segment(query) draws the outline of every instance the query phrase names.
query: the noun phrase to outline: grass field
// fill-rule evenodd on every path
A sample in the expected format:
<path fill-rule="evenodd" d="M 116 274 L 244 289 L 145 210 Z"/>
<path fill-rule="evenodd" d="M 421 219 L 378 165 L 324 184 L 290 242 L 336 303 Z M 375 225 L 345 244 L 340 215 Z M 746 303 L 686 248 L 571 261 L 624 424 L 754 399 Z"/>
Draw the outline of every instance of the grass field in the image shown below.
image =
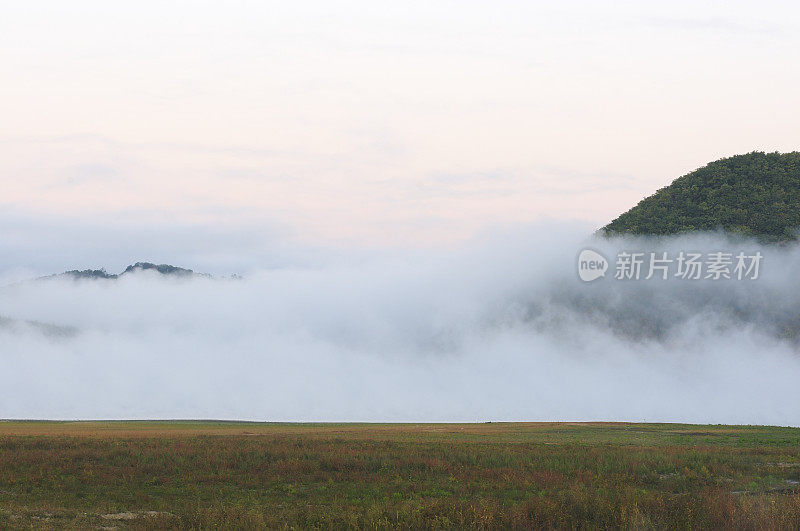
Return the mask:
<path fill-rule="evenodd" d="M 800 428 L 592 423 L 382 424 L 268 424 L 213 422 L 0 422 L 0 527 L 151 528 L 155 527 L 226 528 L 273 527 L 415 527 L 633 527 L 800 528 Z"/>

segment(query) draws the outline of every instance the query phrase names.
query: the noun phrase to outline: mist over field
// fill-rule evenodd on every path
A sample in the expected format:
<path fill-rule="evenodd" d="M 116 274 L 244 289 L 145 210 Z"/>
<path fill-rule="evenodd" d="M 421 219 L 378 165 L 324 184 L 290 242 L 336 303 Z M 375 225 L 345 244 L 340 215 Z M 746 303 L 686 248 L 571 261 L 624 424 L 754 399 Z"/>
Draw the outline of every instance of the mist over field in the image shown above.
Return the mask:
<path fill-rule="evenodd" d="M 796 245 L 763 247 L 751 240 L 730 240 L 716 234 L 664 239 L 587 239 L 586 231 L 562 224 L 488 233 L 456 248 L 389 252 L 300 266 L 262 269 L 254 262 L 243 281 L 219 277 L 179 279 L 142 272 L 111 280 L 48 279 L 9 284 L 0 290 L 0 418 L 215 418 L 284 421 L 503 421 L 570 420 L 666 421 L 800 425 L 800 301 L 797 297 L 800 253 Z M 761 252 L 764 256 L 757 280 L 614 280 L 615 257 L 620 250 L 652 252 Z M 586 247 L 597 250 L 611 261 L 606 277 L 586 284 L 577 277 L 576 255 Z M 197 264 L 176 263 L 199 270 Z"/>

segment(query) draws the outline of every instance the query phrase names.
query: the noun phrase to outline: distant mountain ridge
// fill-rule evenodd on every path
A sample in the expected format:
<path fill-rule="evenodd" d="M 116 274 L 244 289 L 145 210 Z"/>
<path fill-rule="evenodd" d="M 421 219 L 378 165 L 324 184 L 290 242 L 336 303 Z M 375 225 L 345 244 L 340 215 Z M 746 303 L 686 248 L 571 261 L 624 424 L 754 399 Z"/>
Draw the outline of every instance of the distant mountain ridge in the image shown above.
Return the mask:
<path fill-rule="evenodd" d="M 103 269 L 70 270 L 62 273 L 45 276 L 34 279 L 33 282 L 70 278 L 76 280 L 116 280 L 124 276 L 146 271 L 151 271 L 168 277 L 183 278 L 213 278 L 209 274 L 193 272 L 193 270 L 166 264 L 156 264 L 149 262 L 138 262 L 128 266 L 120 274 L 112 274 Z M 76 336 L 79 332 L 78 328 L 71 326 L 63 326 L 40 321 L 11 318 L 0 315 L 0 332 L 9 333 L 23 333 L 27 331 L 33 331 L 52 339 L 69 338 Z M 8 286 L 4 286 L 0 289 L 12 289 L 24 285 L 26 281 Z M 230 275 L 230 280 L 237 280 L 243 278 L 237 275 Z"/>
<path fill-rule="evenodd" d="M 751 152 L 747 154 L 720 159 L 675 180 L 615 219 L 599 231 L 606 235 L 628 234 L 645 235 L 664 235 L 690 232 L 723 230 L 729 233 L 753 236 L 768 242 L 796 241 L 800 220 L 800 152 L 782 153 Z"/>
<path fill-rule="evenodd" d="M 156 264 L 149 262 L 138 262 L 128 266 L 120 274 L 112 274 L 103 269 L 70 270 L 63 273 L 40 277 L 40 279 L 46 279 L 66 277 L 70 277 L 76 279 L 105 279 L 110 280 L 117 279 L 125 275 L 145 271 L 154 271 L 162 275 L 184 278 L 195 277 L 202 277 L 209 278 L 210 275 L 203 273 L 197 273 L 192 270 L 167 264 Z"/>

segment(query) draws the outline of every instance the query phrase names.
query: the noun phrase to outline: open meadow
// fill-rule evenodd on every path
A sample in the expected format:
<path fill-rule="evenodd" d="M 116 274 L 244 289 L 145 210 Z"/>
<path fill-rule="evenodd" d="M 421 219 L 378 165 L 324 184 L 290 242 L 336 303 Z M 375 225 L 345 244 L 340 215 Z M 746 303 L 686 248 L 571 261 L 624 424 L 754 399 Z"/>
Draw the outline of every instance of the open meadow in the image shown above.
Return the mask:
<path fill-rule="evenodd" d="M 216 422 L 4 422 L 0 423 L 0 527 L 154 528 L 347 527 L 359 528 L 392 527 L 482 528 L 511 527 L 686 527 L 800 528 L 800 428 L 600 423 L 371 424 L 283 424 Z"/>

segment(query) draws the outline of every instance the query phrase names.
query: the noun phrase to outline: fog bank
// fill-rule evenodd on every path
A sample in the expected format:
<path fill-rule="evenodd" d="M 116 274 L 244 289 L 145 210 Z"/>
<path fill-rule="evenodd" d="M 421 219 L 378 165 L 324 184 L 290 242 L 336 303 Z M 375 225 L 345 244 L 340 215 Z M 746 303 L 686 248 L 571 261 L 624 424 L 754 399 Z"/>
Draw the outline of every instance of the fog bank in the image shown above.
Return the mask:
<path fill-rule="evenodd" d="M 48 418 L 52 419 L 211 418 L 282 421 L 452 421 L 617 420 L 800 425 L 799 289 L 796 272 L 800 254 L 796 246 L 762 247 L 752 240 L 731 241 L 715 235 L 660 239 L 598 240 L 565 225 L 489 233 L 459 248 L 439 251 L 398 251 L 370 259 L 332 261 L 323 266 L 256 270 L 244 279 L 173 279 L 145 272 L 110 281 L 45 280 L 9 285 L 0 292 L 0 418 Z M 764 253 L 757 280 L 615 280 L 614 259 L 621 250 L 677 254 L 681 251 Z M 577 254 L 585 247 L 597 250 L 611 262 L 606 277 L 586 284 L 577 277 Z"/>

